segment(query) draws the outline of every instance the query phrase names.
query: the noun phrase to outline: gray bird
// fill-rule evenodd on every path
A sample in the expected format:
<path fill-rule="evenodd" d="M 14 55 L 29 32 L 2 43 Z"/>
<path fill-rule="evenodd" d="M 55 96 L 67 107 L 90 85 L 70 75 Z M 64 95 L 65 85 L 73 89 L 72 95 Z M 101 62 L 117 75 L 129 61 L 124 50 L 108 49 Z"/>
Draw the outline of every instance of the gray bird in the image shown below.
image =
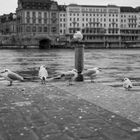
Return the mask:
<path fill-rule="evenodd" d="M 10 83 L 8 86 L 12 86 L 13 81 L 18 81 L 16 80 L 20 81 L 24 81 L 24 78 L 18 74 L 11 71 L 12 70 L 6 69 L 5 70 L 0 72 L 2 77 L 3 77 L 7 80 L 11 82 Z"/>
<path fill-rule="evenodd" d="M 71 70 L 73 71 L 68 71 L 63 73 L 62 75 L 61 73 L 61 78 L 63 78 L 64 77 L 66 81 L 67 79 L 69 83 L 68 84 L 68 85 L 72 85 L 72 81 L 76 79 L 75 78 L 79 75 L 78 74 L 76 69 Z"/>
<path fill-rule="evenodd" d="M 41 80 L 42 84 L 45 84 L 48 77 L 48 72 L 44 65 L 41 65 L 39 71 L 38 75 Z"/>
<path fill-rule="evenodd" d="M 133 86 L 133 85 L 129 78 L 124 78 L 123 82 L 123 86 L 126 90 L 130 90 Z"/>
<path fill-rule="evenodd" d="M 85 76 L 90 77 L 91 82 L 94 82 L 94 80 L 99 73 L 100 73 L 101 69 L 97 67 L 90 69 L 88 69 L 84 72 L 82 73 L 84 77 Z"/>

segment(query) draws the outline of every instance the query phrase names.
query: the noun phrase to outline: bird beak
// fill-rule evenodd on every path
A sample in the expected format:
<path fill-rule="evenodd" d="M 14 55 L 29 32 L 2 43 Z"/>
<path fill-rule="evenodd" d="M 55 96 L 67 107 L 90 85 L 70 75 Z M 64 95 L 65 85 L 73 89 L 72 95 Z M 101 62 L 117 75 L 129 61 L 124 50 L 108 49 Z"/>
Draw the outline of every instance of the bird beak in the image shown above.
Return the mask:
<path fill-rule="evenodd" d="M 61 78 L 66 76 L 65 75 L 65 74 L 61 74 Z"/>
<path fill-rule="evenodd" d="M 1 71 L 0 73 L 5 73 L 5 71 Z"/>

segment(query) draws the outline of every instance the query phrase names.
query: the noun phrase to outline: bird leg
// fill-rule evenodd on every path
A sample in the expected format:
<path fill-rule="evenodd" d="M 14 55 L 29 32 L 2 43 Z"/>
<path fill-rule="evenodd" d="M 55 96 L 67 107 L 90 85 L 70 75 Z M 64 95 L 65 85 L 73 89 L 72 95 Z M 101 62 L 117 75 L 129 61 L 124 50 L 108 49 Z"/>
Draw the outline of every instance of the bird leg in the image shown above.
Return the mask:
<path fill-rule="evenodd" d="M 68 85 L 72 85 L 72 78 L 71 80 L 70 78 L 69 83 Z"/>
<path fill-rule="evenodd" d="M 9 82 L 11 83 L 7 86 L 12 86 L 12 81 Z"/>
<path fill-rule="evenodd" d="M 94 82 L 93 77 L 91 77 L 91 83 L 94 83 L 95 81 Z"/>
<path fill-rule="evenodd" d="M 41 83 L 44 84 L 46 84 L 45 80 L 42 79 Z"/>

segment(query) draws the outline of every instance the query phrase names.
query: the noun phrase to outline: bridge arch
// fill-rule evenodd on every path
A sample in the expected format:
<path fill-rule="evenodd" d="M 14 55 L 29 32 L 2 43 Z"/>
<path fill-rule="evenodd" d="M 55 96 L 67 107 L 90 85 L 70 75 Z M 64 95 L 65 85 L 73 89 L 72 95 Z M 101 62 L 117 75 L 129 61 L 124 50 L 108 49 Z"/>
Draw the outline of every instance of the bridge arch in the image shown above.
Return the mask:
<path fill-rule="evenodd" d="M 42 49 L 46 49 L 50 48 L 51 44 L 51 40 L 48 38 L 43 39 L 39 40 L 39 48 Z"/>

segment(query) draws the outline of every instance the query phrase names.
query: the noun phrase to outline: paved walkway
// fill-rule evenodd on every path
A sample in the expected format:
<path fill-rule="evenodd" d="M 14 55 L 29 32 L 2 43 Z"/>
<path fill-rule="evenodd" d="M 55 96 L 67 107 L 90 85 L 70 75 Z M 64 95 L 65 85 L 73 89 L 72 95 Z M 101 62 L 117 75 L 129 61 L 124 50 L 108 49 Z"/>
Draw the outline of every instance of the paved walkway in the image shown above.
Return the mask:
<path fill-rule="evenodd" d="M 0 90 L 0 140 L 140 140 L 140 132 L 134 132 L 134 128 L 138 128 L 139 124 L 133 122 L 101 107 L 86 99 L 83 99 L 79 96 L 74 94 L 78 94 L 75 90 L 72 91 L 72 88 L 80 89 L 79 83 L 71 87 L 67 87 L 63 82 L 57 83 L 50 83 L 46 85 L 40 85 L 40 83 L 23 83 L 16 83 L 11 87 L 7 87 L 3 84 L 1 85 Z M 82 89 L 79 94 L 80 94 L 83 94 Z M 99 89 L 98 88 L 93 90 L 95 91 Z M 65 91 L 68 88 L 69 92 Z M 84 94 L 87 94 L 90 90 Z M 100 92 L 103 91 L 103 88 Z M 98 91 L 95 93 L 99 93 Z"/>

